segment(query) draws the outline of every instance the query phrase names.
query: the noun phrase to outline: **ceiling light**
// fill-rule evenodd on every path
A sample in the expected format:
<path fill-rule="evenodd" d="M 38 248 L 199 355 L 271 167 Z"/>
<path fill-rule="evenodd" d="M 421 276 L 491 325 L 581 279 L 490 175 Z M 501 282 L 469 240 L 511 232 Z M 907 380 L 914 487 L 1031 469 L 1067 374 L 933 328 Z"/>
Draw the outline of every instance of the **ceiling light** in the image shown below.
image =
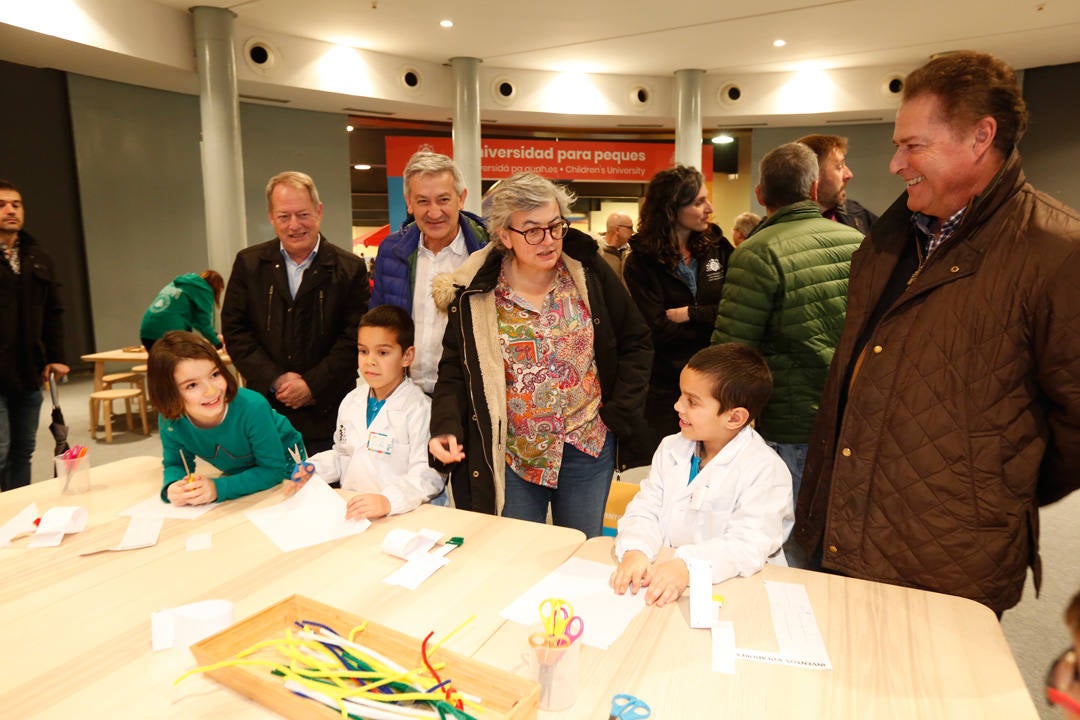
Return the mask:
<path fill-rule="evenodd" d="M 346 126 L 346 131 L 349 132 L 353 132 L 354 130 L 354 126 L 350 124 Z"/>
<path fill-rule="evenodd" d="M 732 136 L 725 134 L 721 134 L 713 137 L 710 141 L 714 144 L 722 145 L 732 143 L 736 140 Z"/>
<path fill-rule="evenodd" d="M 781 39 L 777 39 L 772 42 L 773 46 L 779 48 L 779 47 L 783 47 L 787 44 L 785 40 Z"/>
<path fill-rule="evenodd" d="M 453 27 L 454 25 L 453 21 L 448 19 L 444 19 L 440 21 L 440 26 L 448 29 Z"/>
<path fill-rule="evenodd" d="M 354 164 L 353 169 L 360 171 L 370 170 L 372 166 L 368 164 Z"/>

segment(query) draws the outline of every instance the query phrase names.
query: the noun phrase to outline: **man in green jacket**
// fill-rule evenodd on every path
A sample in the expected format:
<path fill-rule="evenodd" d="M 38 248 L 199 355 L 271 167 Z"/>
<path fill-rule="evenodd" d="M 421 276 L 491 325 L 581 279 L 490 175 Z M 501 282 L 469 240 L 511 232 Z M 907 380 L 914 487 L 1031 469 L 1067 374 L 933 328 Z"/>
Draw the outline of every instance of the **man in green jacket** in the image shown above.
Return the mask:
<path fill-rule="evenodd" d="M 818 161 L 812 149 L 800 143 L 788 143 L 772 150 L 761 159 L 757 199 L 767 209 L 767 217 L 731 256 L 711 342 L 740 342 L 761 350 L 774 376 L 774 391 L 757 428 L 784 460 L 792 474 L 794 495 L 798 494 L 808 441 L 832 357 L 844 323 L 850 258 L 864 236 L 859 231 L 824 218 L 817 205 Z"/>

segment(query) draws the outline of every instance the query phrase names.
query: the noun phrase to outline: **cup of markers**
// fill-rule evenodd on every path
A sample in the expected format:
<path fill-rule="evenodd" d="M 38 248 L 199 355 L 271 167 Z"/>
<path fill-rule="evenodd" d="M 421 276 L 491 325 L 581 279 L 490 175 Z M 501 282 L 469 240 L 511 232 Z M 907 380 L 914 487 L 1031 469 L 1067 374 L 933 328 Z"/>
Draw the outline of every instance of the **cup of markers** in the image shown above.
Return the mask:
<path fill-rule="evenodd" d="M 529 670 L 531 678 L 541 685 L 540 709 L 554 711 L 566 709 L 576 702 L 578 691 L 578 680 L 580 661 L 580 638 L 585 627 L 581 616 L 576 616 L 570 603 L 557 598 L 550 598 L 543 601 L 540 606 L 541 625 L 530 634 Z"/>
<path fill-rule="evenodd" d="M 60 455 L 55 457 L 56 475 L 59 481 L 63 494 L 78 494 L 90 490 L 90 461 L 87 455 L 89 449 L 85 446 L 75 445 Z"/>

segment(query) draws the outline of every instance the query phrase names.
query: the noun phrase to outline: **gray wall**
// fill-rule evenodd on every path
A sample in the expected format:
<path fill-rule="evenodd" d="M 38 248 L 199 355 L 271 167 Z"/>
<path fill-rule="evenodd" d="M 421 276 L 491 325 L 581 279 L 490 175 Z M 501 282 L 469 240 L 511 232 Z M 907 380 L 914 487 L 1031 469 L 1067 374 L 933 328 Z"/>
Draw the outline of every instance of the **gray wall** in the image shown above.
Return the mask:
<path fill-rule="evenodd" d="M 178 274 L 205 270 L 208 262 L 199 142 L 200 128 L 198 98 L 70 74 L 68 83 L 93 317 L 96 349 L 102 350 L 137 344 L 140 318 L 158 290 Z M 345 116 L 243 104 L 241 110 L 249 245 L 273 238 L 265 209 L 264 182 L 280 170 L 299 169 L 313 175 L 326 207 L 322 231 L 337 244 L 351 249 L 349 166 Z M 227 277 L 230 268 L 214 268 Z"/>
<path fill-rule="evenodd" d="M 297 170 L 310 174 L 316 183 L 324 208 L 321 232 L 334 243 L 348 250 L 352 250 L 350 165 L 346 116 L 249 104 L 241 104 L 241 128 L 243 147 L 243 167 L 246 191 L 245 198 L 249 246 L 275 237 L 267 215 L 265 184 L 269 178 L 282 171 Z"/>
<path fill-rule="evenodd" d="M 848 197 L 854 199 L 879 216 L 904 190 L 903 183 L 887 171 L 894 149 L 892 142 L 893 123 L 876 124 L 811 126 L 800 128 L 765 128 L 752 130 L 752 186 L 756 186 L 759 181 L 759 163 L 764 154 L 782 144 L 794 141 L 807 134 L 816 133 L 839 135 L 848 138 L 849 143 L 847 163 L 854 175 L 847 188 Z M 751 196 L 751 210 L 764 216 L 764 208 Z"/>
<path fill-rule="evenodd" d="M 207 261 L 199 147 L 199 116 L 196 98 L 75 75 L 69 75 L 69 92 L 94 324 L 96 348 L 102 350 L 138 344 L 140 318 L 158 290 L 177 274 L 205 270 Z"/>
<path fill-rule="evenodd" d="M 25 232 L 33 236 L 52 259 L 60 286 L 60 296 L 65 312 L 63 318 L 66 359 L 70 364 L 92 348 L 92 320 L 89 301 L 89 290 L 85 267 L 83 235 L 68 106 L 67 84 L 64 73 L 55 70 L 36 68 L 0 61 L 0 73 L 9 97 L 19 100 L 0 115 L 0 176 L 19 187 L 26 210 Z"/>
<path fill-rule="evenodd" d="M 1075 90 L 1080 87 L 1080 62 L 1072 64 L 1031 69 L 1024 72 L 1024 96 L 1029 108 L 1030 120 L 1029 129 L 1020 144 L 1026 176 L 1035 187 L 1076 209 L 1080 209 L 1080 137 L 1077 120 L 1080 115 L 1080 97 Z"/>

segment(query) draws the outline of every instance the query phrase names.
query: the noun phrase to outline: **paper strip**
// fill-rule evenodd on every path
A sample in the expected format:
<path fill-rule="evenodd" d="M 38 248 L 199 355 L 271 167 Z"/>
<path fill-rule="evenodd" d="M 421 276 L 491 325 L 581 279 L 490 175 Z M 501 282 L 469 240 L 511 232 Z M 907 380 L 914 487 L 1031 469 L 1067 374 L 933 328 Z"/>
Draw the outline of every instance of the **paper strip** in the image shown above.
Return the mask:
<path fill-rule="evenodd" d="M 402 559 L 409 559 L 412 555 L 425 553 L 432 548 L 437 541 L 442 537 L 442 533 L 432 530 L 424 529 L 414 533 L 408 530 L 398 528 L 388 532 L 381 546 L 383 552 Z"/>
<path fill-rule="evenodd" d="M 34 548 L 59 546 L 65 534 L 74 534 L 84 530 L 88 520 L 88 514 L 85 508 L 74 506 L 66 506 L 51 508 L 43 515 L 36 531 L 28 543 L 28 547 Z"/>
<path fill-rule="evenodd" d="M 833 668 L 820 631 L 805 586 L 801 584 L 770 581 L 765 581 L 764 585 L 769 598 L 770 608 L 780 656 L 798 666 Z"/>
<path fill-rule="evenodd" d="M 34 532 L 36 528 L 34 522 L 39 516 L 39 510 L 35 503 L 31 503 L 10 520 L 0 527 L 0 547 L 4 547 L 9 545 L 11 540 L 20 535 Z"/>
<path fill-rule="evenodd" d="M 734 625 L 731 621 L 718 621 L 713 624 L 711 631 L 712 649 L 712 671 L 728 674 L 735 674 L 735 665 L 736 651 Z"/>
<path fill-rule="evenodd" d="M 400 569 L 383 579 L 388 584 L 401 586 L 410 589 L 415 589 L 425 580 L 432 575 L 439 569 L 449 564 L 449 560 L 443 556 L 431 554 L 421 554 L 412 556 Z"/>
<path fill-rule="evenodd" d="M 712 599 L 712 572 L 710 562 L 698 559 L 684 559 L 690 575 L 689 591 L 690 609 L 690 628 L 709 629 L 716 618 L 716 608 Z"/>

